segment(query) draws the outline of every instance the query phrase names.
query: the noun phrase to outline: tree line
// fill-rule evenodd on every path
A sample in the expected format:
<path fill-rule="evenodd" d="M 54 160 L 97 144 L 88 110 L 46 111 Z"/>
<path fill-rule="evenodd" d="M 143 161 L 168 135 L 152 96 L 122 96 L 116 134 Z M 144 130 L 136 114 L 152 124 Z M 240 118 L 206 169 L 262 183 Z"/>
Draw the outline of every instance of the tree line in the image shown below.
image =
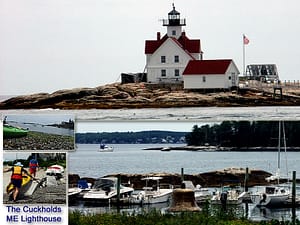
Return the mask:
<path fill-rule="evenodd" d="M 183 132 L 161 131 L 142 131 L 138 132 L 109 132 L 87 133 L 76 133 L 75 135 L 76 143 L 81 144 L 93 144 L 108 143 L 121 144 L 152 143 L 185 143 L 185 136 L 188 132 Z"/>
<path fill-rule="evenodd" d="M 186 139 L 187 145 L 193 145 L 197 146 L 206 145 L 213 145 L 227 147 L 274 147 L 278 146 L 279 134 L 279 121 L 224 121 L 219 124 L 209 125 L 207 124 L 202 126 L 194 125 L 191 132 L 186 135 Z M 298 137 L 300 133 L 300 121 L 286 121 L 280 122 L 281 130 L 280 137 L 282 147 L 284 143 L 283 140 L 285 134 L 286 145 L 289 147 L 300 147 L 300 138 Z"/>

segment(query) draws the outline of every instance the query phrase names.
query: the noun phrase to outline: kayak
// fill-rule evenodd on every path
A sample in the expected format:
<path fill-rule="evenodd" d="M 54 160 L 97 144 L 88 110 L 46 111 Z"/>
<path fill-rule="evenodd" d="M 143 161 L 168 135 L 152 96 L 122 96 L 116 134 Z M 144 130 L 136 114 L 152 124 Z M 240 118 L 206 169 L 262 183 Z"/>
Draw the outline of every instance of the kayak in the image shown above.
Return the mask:
<path fill-rule="evenodd" d="M 31 180 L 31 178 L 27 175 L 23 175 L 22 178 L 22 188 L 26 186 Z M 9 183 L 6 188 L 7 195 L 8 194 L 9 194 L 13 191 L 14 187 L 15 186 L 11 183 Z"/>
<path fill-rule="evenodd" d="M 23 137 L 27 135 L 28 131 L 28 130 L 7 125 L 3 125 L 3 138 L 14 138 Z"/>

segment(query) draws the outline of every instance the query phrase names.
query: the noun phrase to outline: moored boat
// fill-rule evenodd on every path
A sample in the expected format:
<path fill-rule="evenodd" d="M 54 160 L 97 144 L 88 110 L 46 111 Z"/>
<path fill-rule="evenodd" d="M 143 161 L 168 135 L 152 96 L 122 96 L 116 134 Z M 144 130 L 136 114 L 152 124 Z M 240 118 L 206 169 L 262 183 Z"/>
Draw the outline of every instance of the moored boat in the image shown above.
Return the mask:
<path fill-rule="evenodd" d="M 71 198 L 76 198 L 82 191 L 82 189 L 78 187 L 74 187 L 72 188 L 68 188 L 68 197 Z"/>
<path fill-rule="evenodd" d="M 276 186 L 269 186 L 265 187 L 263 191 L 251 194 L 251 201 L 257 206 L 276 207 L 282 206 L 286 204 L 288 200 L 290 195 L 290 191 L 286 188 L 275 185 Z"/>
<path fill-rule="evenodd" d="M 130 198 L 130 203 L 133 204 L 152 204 L 168 202 L 170 199 L 173 192 L 173 190 L 172 186 L 170 186 L 166 188 L 160 187 L 160 183 L 158 182 L 163 178 L 161 177 L 146 177 L 146 178 L 141 179 L 146 181 L 146 185 L 143 189 L 132 194 Z M 149 185 L 150 180 L 151 181 L 156 181 L 156 183 L 155 187 Z"/>
<path fill-rule="evenodd" d="M 93 186 L 90 190 L 83 194 L 82 199 L 85 201 L 91 201 L 100 204 L 107 204 L 112 203 L 112 202 L 117 200 L 118 196 L 118 182 L 117 177 L 106 177 L 104 178 L 100 178 L 96 180 Z M 124 202 L 129 201 L 129 197 L 130 195 L 134 190 L 133 188 L 124 186 L 120 184 L 119 190 L 120 196 L 120 200 Z"/>
<path fill-rule="evenodd" d="M 242 192 L 240 187 L 234 187 L 224 186 L 221 191 L 218 191 L 212 194 L 211 203 L 214 204 L 219 204 L 234 205 L 238 205 L 242 203 L 243 201 L 243 197 L 244 193 Z"/>
<path fill-rule="evenodd" d="M 286 142 L 285 135 L 284 122 L 279 121 L 278 130 L 278 166 L 276 174 L 265 179 L 269 182 L 273 180 L 277 180 L 277 185 L 274 185 L 265 187 L 263 191 L 258 192 L 250 194 L 251 200 L 256 206 L 273 207 L 278 207 L 287 204 L 289 197 L 290 199 L 291 192 L 289 187 L 286 187 L 279 184 L 280 178 L 281 178 L 280 173 L 280 163 L 281 141 L 281 131 L 283 134 L 283 138 L 285 151 L 286 153 Z"/>
<path fill-rule="evenodd" d="M 182 182 L 184 185 L 186 189 L 190 189 L 194 191 L 195 201 L 198 203 L 205 203 L 206 201 L 210 201 L 212 197 L 212 192 L 210 191 L 206 188 L 201 187 L 201 185 L 197 184 L 195 188 L 194 183 L 193 185 L 192 181 L 187 180 Z"/>
<path fill-rule="evenodd" d="M 100 144 L 100 147 L 98 151 L 101 152 L 113 152 L 114 148 L 113 150 L 113 147 L 105 145 L 106 144 Z"/>

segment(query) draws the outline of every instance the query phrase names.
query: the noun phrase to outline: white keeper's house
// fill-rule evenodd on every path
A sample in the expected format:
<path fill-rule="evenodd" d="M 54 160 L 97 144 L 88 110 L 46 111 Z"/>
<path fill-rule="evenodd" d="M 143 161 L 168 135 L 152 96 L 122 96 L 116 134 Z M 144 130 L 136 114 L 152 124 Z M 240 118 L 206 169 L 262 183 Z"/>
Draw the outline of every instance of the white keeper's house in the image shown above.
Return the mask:
<path fill-rule="evenodd" d="M 238 76 L 239 72 L 235 64 L 232 59 L 220 60 L 203 60 L 203 53 L 201 49 L 200 39 L 190 39 L 182 29 L 182 27 L 186 25 L 186 20 L 180 18 L 180 13 L 175 10 L 174 4 L 171 12 L 168 13 L 168 19 L 163 19 L 163 26 L 167 26 L 167 32 L 163 37 L 158 31 L 156 40 L 146 40 L 145 45 L 147 82 L 157 84 L 166 84 L 183 83 L 183 87 L 186 89 L 216 89 L 220 88 L 225 89 L 230 89 L 231 87 L 238 86 Z"/>

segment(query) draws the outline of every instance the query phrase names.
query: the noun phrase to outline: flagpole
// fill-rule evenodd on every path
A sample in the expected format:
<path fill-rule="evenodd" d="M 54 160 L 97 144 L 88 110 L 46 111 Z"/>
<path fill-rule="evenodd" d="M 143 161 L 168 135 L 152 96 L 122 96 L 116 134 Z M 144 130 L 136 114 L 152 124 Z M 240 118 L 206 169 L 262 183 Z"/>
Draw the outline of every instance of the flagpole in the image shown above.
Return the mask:
<path fill-rule="evenodd" d="M 244 40 L 245 36 L 244 33 L 242 38 L 243 48 L 243 75 L 245 76 L 246 75 L 245 66 L 245 41 Z"/>

